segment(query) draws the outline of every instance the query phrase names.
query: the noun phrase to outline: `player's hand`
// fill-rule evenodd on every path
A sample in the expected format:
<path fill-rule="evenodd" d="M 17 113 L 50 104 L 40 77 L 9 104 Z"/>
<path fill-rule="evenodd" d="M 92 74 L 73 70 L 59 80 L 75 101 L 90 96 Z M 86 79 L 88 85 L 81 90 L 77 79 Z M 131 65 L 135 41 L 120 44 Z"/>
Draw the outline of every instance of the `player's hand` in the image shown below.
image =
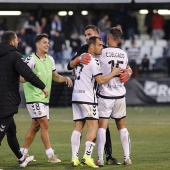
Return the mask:
<path fill-rule="evenodd" d="M 46 99 L 48 96 L 48 91 L 46 87 L 42 90 L 44 92 L 45 96 Z"/>
<path fill-rule="evenodd" d="M 122 74 L 120 74 L 120 80 L 122 83 L 126 83 L 130 78 L 132 74 L 132 69 L 130 68 L 126 69 L 124 69 Z"/>
<path fill-rule="evenodd" d="M 116 76 L 121 74 L 122 72 L 123 74 L 123 69 L 119 68 L 116 67 L 116 64 L 114 64 L 114 66 L 112 70 L 113 76 Z"/>
<path fill-rule="evenodd" d="M 87 52 L 86 54 L 79 56 L 74 59 L 74 61 L 76 65 L 80 63 L 84 64 L 88 64 L 89 63 L 91 59 L 91 55 L 88 53 Z"/>
<path fill-rule="evenodd" d="M 73 85 L 73 84 L 72 80 L 68 77 L 66 77 L 66 85 L 67 83 L 68 87 L 72 87 Z"/>

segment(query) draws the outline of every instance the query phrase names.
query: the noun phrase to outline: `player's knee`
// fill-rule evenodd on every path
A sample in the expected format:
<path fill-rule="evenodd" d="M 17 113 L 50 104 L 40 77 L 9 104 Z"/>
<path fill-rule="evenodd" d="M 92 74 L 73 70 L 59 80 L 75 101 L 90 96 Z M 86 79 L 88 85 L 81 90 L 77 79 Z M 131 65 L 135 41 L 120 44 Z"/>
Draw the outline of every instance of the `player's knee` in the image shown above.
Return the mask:
<path fill-rule="evenodd" d="M 40 125 L 38 125 L 34 127 L 34 131 L 37 132 L 39 131 L 40 127 Z"/>

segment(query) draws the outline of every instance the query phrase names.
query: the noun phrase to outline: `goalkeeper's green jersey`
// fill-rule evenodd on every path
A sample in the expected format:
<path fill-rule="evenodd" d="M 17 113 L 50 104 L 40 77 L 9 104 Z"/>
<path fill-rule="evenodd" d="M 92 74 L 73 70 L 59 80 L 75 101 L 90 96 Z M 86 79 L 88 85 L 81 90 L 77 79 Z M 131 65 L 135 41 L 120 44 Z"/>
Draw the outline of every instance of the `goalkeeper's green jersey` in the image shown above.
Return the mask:
<path fill-rule="evenodd" d="M 28 82 L 27 82 L 23 84 L 24 90 L 26 101 L 26 103 L 40 102 L 45 103 L 49 103 L 50 94 L 51 90 L 52 76 L 52 62 L 49 56 L 47 54 L 45 60 L 42 60 L 35 55 L 36 54 L 31 54 L 30 58 L 31 57 L 33 57 L 35 61 L 35 63 L 33 71 L 44 83 L 45 84 L 47 89 L 48 89 L 49 94 L 47 98 L 45 98 L 45 96 L 42 90 L 34 86 Z"/>

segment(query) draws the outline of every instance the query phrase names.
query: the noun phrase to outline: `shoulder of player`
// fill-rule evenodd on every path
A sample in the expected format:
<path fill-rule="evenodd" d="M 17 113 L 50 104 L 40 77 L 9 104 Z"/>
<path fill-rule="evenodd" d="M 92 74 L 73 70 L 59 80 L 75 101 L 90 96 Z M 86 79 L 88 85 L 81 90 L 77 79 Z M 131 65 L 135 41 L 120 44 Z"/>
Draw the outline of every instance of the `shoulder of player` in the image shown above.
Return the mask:
<path fill-rule="evenodd" d="M 124 53 L 127 53 L 125 51 L 118 47 L 107 47 L 105 48 L 101 51 L 106 51 L 104 52 L 109 51 L 120 51 Z"/>
<path fill-rule="evenodd" d="M 27 60 L 34 60 L 33 54 L 31 54 L 29 55 L 24 59 Z"/>
<path fill-rule="evenodd" d="M 46 57 L 48 57 L 52 62 L 54 60 L 53 56 L 49 55 L 46 55 Z"/>
<path fill-rule="evenodd" d="M 97 63 L 98 64 L 99 62 L 99 58 L 93 57 L 92 58 L 90 62 L 92 64 Z"/>
<path fill-rule="evenodd" d="M 87 52 L 88 49 L 88 45 L 86 44 L 82 45 L 77 51 L 77 53 L 80 52 L 82 53 Z"/>

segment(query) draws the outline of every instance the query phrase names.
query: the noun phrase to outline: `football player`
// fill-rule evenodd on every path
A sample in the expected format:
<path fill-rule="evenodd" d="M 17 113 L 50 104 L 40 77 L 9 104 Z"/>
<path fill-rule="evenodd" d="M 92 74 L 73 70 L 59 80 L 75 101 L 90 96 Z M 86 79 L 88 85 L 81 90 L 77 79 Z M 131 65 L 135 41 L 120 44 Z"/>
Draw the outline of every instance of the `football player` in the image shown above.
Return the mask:
<path fill-rule="evenodd" d="M 86 140 L 85 145 L 85 150 L 83 158 L 81 163 L 85 164 L 93 168 L 99 168 L 93 161 L 91 157 L 92 153 L 94 147 L 97 134 L 98 126 L 98 120 L 97 95 L 96 97 L 97 84 L 101 84 L 105 83 L 110 80 L 114 76 L 119 75 L 122 71 L 114 66 L 111 71 L 111 72 L 104 76 L 102 74 L 99 62 L 96 57 L 102 53 L 103 45 L 101 38 L 94 36 L 89 38 L 88 43 L 88 53 L 85 54 L 92 58 L 88 64 L 78 64 L 75 68 L 75 78 L 73 91 L 72 96 L 72 101 L 73 119 L 75 122 L 75 126 L 71 137 L 72 155 L 71 166 L 77 166 L 81 164 L 78 158 L 78 153 L 80 145 L 80 139 L 85 123 L 87 124 Z"/>
<path fill-rule="evenodd" d="M 126 90 L 123 82 L 121 82 L 120 78 L 115 76 L 109 81 L 104 84 L 100 85 L 99 85 L 97 93 L 98 98 L 99 118 L 99 127 L 97 136 L 98 142 L 98 165 L 100 166 L 104 166 L 104 162 L 103 157 L 104 147 L 106 140 L 106 130 L 108 126 L 109 117 L 114 118 L 120 135 L 120 139 L 124 152 L 124 160 L 123 164 L 126 165 L 131 165 L 132 163 L 130 157 L 130 140 L 129 133 L 125 125 L 126 109 L 126 100 L 125 98 Z M 128 65 L 128 58 L 126 52 L 117 47 L 119 46 L 118 45 L 121 41 L 122 30 L 118 27 L 112 27 L 114 28 L 110 28 L 109 33 L 107 36 L 108 46 L 107 48 L 103 49 L 102 53 L 99 58 L 103 75 L 105 75 L 109 73 L 112 69 L 114 64 L 116 64 L 118 68 L 126 69 Z"/>
<path fill-rule="evenodd" d="M 70 70 L 74 69 L 76 65 L 80 63 L 84 64 L 88 64 L 90 62 L 91 58 L 90 56 L 85 54 L 86 55 L 80 55 L 87 52 L 88 50 L 88 44 L 86 44 L 82 46 L 77 50 L 77 52 L 70 62 L 69 62 L 67 66 L 68 70 Z M 119 165 L 121 164 L 117 161 L 117 159 L 112 156 L 112 145 L 111 141 L 109 128 L 107 128 L 106 133 L 106 141 L 105 148 L 106 160 L 106 164 L 110 164 Z M 99 37 L 99 28 L 93 25 L 89 25 L 84 28 L 84 35 L 87 43 L 91 36 L 95 36 Z M 129 68 L 125 69 L 123 75 L 122 73 L 120 78 L 122 82 L 127 82 L 129 79 L 131 75 L 131 68 L 127 67 Z M 103 45 L 103 48 L 105 48 L 108 46 Z"/>

